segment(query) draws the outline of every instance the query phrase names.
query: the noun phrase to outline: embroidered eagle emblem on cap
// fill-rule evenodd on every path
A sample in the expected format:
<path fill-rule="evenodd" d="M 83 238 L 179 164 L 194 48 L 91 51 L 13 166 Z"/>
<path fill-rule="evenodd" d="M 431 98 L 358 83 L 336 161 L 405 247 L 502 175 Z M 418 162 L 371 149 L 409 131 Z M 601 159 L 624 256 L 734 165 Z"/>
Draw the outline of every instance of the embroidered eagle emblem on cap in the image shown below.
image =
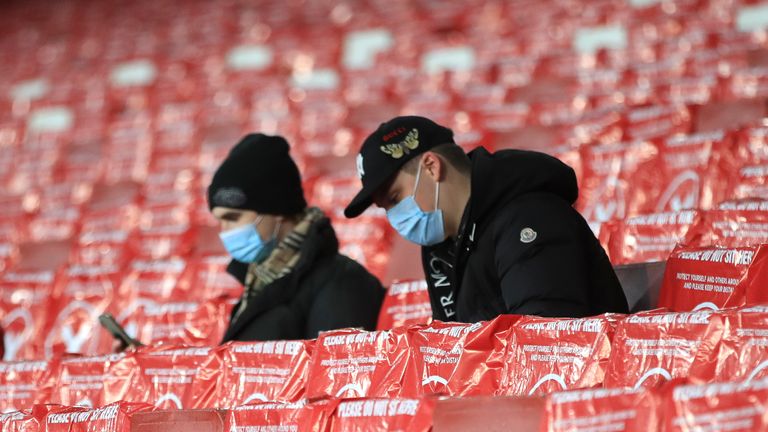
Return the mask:
<path fill-rule="evenodd" d="M 415 150 L 419 145 L 419 139 L 418 141 L 419 134 L 418 129 L 414 128 L 408 133 L 403 141 L 398 143 L 385 144 L 380 147 L 381 151 L 395 159 L 399 159 L 403 157 L 403 155 L 409 154 L 411 150 Z"/>

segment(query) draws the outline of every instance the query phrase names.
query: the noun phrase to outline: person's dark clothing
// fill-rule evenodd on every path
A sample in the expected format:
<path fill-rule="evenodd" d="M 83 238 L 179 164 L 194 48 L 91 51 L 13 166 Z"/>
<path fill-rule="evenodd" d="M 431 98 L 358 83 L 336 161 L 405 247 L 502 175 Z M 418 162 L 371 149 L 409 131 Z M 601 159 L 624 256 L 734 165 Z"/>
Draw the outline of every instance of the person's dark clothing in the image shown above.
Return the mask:
<path fill-rule="evenodd" d="M 339 253 L 336 235 L 328 219 L 324 218 L 311 227 L 302 246 L 300 258 L 292 272 L 263 287 L 259 292 L 253 294 L 244 310 L 235 318 L 235 313 L 240 307 L 240 303 L 233 309 L 233 316 L 222 342 L 233 340 L 245 341 L 262 340 L 288 340 L 316 338 L 321 331 L 347 327 L 361 327 L 368 330 L 374 330 L 385 291 L 378 280 L 358 263 Z M 245 280 L 249 265 L 232 260 L 227 270 L 243 284 Z"/>
<path fill-rule="evenodd" d="M 541 153 L 517 150 L 504 150 L 492 154 L 480 147 L 469 154 L 472 163 L 471 196 L 460 225 L 459 236 L 434 246 L 422 248 L 422 258 L 435 320 L 474 322 L 491 319 L 501 314 L 521 314 L 551 317 L 585 317 L 607 312 L 628 313 L 628 306 L 624 293 L 606 254 L 583 217 L 572 207 L 578 196 L 577 180 L 574 171 L 559 160 Z"/>

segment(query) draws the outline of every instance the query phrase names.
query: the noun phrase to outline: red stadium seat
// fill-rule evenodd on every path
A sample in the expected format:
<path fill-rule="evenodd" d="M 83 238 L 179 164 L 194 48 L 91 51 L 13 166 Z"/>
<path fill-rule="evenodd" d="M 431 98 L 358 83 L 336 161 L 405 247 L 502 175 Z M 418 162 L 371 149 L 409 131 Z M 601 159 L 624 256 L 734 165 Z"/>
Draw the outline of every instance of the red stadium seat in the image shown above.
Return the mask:
<path fill-rule="evenodd" d="M 109 309 L 118 297 L 118 290 L 123 273 L 118 266 L 70 266 L 59 280 L 51 301 L 53 313 L 48 318 L 48 333 L 44 341 L 45 357 L 65 353 L 91 355 L 109 353 L 112 345 L 112 337 L 98 325 L 98 317 Z"/>
<path fill-rule="evenodd" d="M 706 382 L 716 381 L 743 380 L 749 382 L 761 380 L 767 377 L 768 355 L 762 345 L 764 340 L 762 336 L 768 328 L 768 307 L 758 305 L 740 309 L 724 311 L 717 316 L 722 320 L 722 325 L 711 325 L 709 340 L 717 340 L 715 344 L 706 346 L 707 349 L 700 350 L 690 370 L 691 379 Z"/>
<path fill-rule="evenodd" d="M 348 329 L 325 332 L 319 336 L 313 352 L 306 389 L 306 398 L 311 399 L 333 397 L 339 398 L 348 397 L 395 397 L 414 394 L 416 388 L 402 388 L 407 371 L 411 354 L 406 337 L 403 330 L 368 332 Z"/>
<path fill-rule="evenodd" d="M 745 246 L 754 246 L 768 242 L 768 212 L 760 204 L 738 203 L 732 203 L 722 206 L 723 210 L 713 210 L 704 212 L 698 222 L 687 232 L 684 244 L 701 247 L 714 245 L 726 248 L 731 248 Z"/>
<path fill-rule="evenodd" d="M 286 402 L 298 402 L 304 395 L 311 354 L 314 341 L 269 341 L 267 342 L 230 342 L 214 349 L 207 361 L 202 367 L 195 386 L 207 397 L 197 402 L 198 407 L 212 407 L 231 408 L 242 405 L 256 404 L 269 401 Z"/>
<path fill-rule="evenodd" d="M 627 124 L 625 130 L 626 138 L 630 140 L 644 140 L 664 137 L 679 133 L 686 133 L 690 131 L 690 114 L 688 110 L 685 106 L 675 106 L 651 105 L 653 106 L 642 107 L 631 109 L 626 113 L 626 120 Z"/>
<path fill-rule="evenodd" d="M 768 281 L 768 250 L 761 246 L 733 248 L 711 247 L 688 247 L 682 246 L 675 249 L 668 260 L 658 305 L 678 311 L 705 309 L 716 309 L 768 302 L 768 295 L 764 287 Z"/>
<path fill-rule="evenodd" d="M 186 295 L 190 290 L 189 281 L 182 278 L 187 267 L 187 260 L 176 257 L 172 257 L 164 259 L 153 259 L 146 257 L 132 260 L 125 272 L 120 290 L 121 300 L 127 302 L 138 297 L 157 301 L 166 300 L 178 300 L 187 299 Z"/>
<path fill-rule="evenodd" d="M 61 359 L 54 372 L 52 391 L 50 402 L 68 406 L 76 406 L 90 408 L 99 407 L 115 401 L 108 401 L 104 393 L 104 385 L 109 379 L 111 366 L 127 358 L 125 353 L 96 356 L 75 356 Z"/>
<path fill-rule="evenodd" d="M 154 407 L 145 403 L 119 402 L 96 408 L 72 407 L 52 407 L 44 418 L 44 430 L 52 432 L 85 432 L 95 430 L 109 430 L 119 432 L 131 432 L 132 417 L 138 413 L 152 411 Z"/>
<path fill-rule="evenodd" d="M 4 331 L 5 360 L 34 359 L 42 359 L 46 356 L 43 343 L 48 330 L 48 317 L 52 314 L 50 300 L 55 282 L 55 274 L 51 271 L 39 271 L 17 272 L 6 272 L 0 280 L 0 311 L 3 315 L 0 319 L 0 326 Z"/>
<path fill-rule="evenodd" d="M 256 430 L 273 427 L 277 425 L 298 430 L 327 430 L 330 426 L 332 413 L 338 404 L 336 400 L 325 400 L 312 403 L 304 401 L 292 403 L 267 403 L 238 406 L 230 410 L 223 430 Z"/>
<path fill-rule="evenodd" d="M 116 302 L 112 313 L 129 334 L 145 344 L 183 344 L 197 346 L 211 346 L 220 342 L 228 325 L 228 320 L 235 302 L 231 299 L 221 297 L 198 301 L 191 299 L 173 299 L 159 300 L 150 296 L 137 296 L 125 301 Z"/>
<path fill-rule="evenodd" d="M 686 209 L 709 209 L 725 198 L 726 184 L 721 179 L 735 168 L 732 136 L 722 131 L 716 131 L 691 135 L 674 135 L 658 141 L 659 157 L 642 165 L 638 169 L 636 181 L 632 183 L 635 191 L 630 206 L 632 213 L 640 212 L 645 213 L 652 212 L 675 211 Z"/>
<path fill-rule="evenodd" d="M 201 367 L 209 357 L 210 347 L 159 346 L 150 348 L 140 348 L 134 353 L 112 364 L 104 384 L 104 396 L 106 401 L 127 400 L 152 404 L 159 408 L 173 410 L 197 407 L 197 401 L 206 395 L 196 390 L 196 379 Z"/>
<path fill-rule="evenodd" d="M 40 360 L 36 361 L 26 361 L 0 362 L 0 384 L 4 390 L 0 397 L 0 410 L 4 413 L 29 408 L 36 403 L 46 403 L 50 400 L 57 360 L 48 361 Z"/>
<path fill-rule="evenodd" d="M 58 405 L 46 405 L 38 404 L 22 410 L 8 412 L 0 415 L 0 425 L 3 431 L 16 432 L 37 431 L 45 429 L 45 418 L 50 410 L 62 408 Z"/>
<path fill-rule="evenodd" d="M 687 377 L 695 357 L 700 350 L 716 343 L 718 336 L 711 331 L 717 329 L 721 322 L 717 314 L 711 311 L 686 312 L 674 313 L 659 311 L 649 311 L 629 316 L 618 324 L 611 349 L 612 353 L 606 367 L 605 386 L 610 388 L 619 387 L 631 387 L 636 388 L 657 386 L 667 380 Z"/>
<path fill-rule="evenodd" d="M 547 398 L 546 413 L 541 430 L 548 432 L 563 432 L 581 428 L 583 424 L 598 430 L 605 429 L 619 431 L 651 432 L 656 430 L 662 416 L 658 409 L 655 394 L 645 389 L 610 388 L 612 389 L 599 389 L 577 390 L 552 394 Z"/>
<path fill-rule="evenodd" d="M 428 324 L 432 318 L 432 310 L 427 289 L 427 284 L 425 280 L 409 280 L 393 282 L 388 289 L 380 310 L 377 326 L 377 330 L 387 330 L 397 327 L 402 327 L 420 324 Z"/>
<path fill-rule="evenodd" d="M 659 410 L 664 413 L 659 429 L 671 431 L 710 430 L 765 430 L 768 426 L 764 414 L 766 410 L 765 403 L 767 396 L 766 391 L 766 379 L 750 382 L 723 382 L 699 385 L 694 384 L 671 387 L 663 394 L 664 400 Z"/>
<path fill-rule="evenodd" d="M 399 430 L 413 432 L 428 432 L 432 430 L 432 419 L 435 403 L 435 399 L 400 399 L 396 398 L 382 399 L 367 398 L 343 400 L 337 406 L 331 420 L 330 432 L 355 432 Z"/>
<path fill-rule="evenodd" d="M 619 315 L 603 315 L 598 317 L 579 319 L 556 319 L 533 317 L 523 317 L 514 324 L 508 344 L 506 375 L 503 379 L 500 394 L 513 396 L 540 395 L 558 391 L 602 385 L 606 373 L 607 362 L 611 356 L 611 341 Z"/>
<path fill-rule="evenodd" d="M 658 155 L 658 149 L 649 142 L 642 141 L 614 144 L 585 146 L 580 149 L 583 174 L 583 180 L 580 185 L 580 196 L 576 207 L 589 222 L 602 222 L 613 219 L 622 219 L 630 215 L 631 181 L 637 174 L 639 165 L 656 159 Z"/>
<path fill-rule="evenodd" d="M 243 285 L 233 276 L 226 272 L 226 268 L 232 259 L 227 255 L 210 255 L 195 257 L 189 260 L 181 280 L 188 280 L 189 291 L 184 294 L 187 299 L 204 300 L 222 297 L 228 299 L 239 299 L 243 292 Z M 217 246 L 221 244 L 217 237 L 215 240 Z M 184 282 L 180 285 L 187 286 Z"/>
<path fill-rule="evenodd" d="M 609 221 L 602 224 L 600 229 L 599 238 L 611 261 L 615 265 L 666 261 L 670 254 L 678 244 L 683 242 L 690 228 L 700 217 L 698 212 L 693 210 L 686 210 L 678 212 L 659 213 L 635 216 L 620 220 Z"/>
<path fill-rule="evenodd" d="M 409 346 L 413 352 L 410 366 L 415 370 L 407 375 L 408 379 L 416 379 L 415 383 L 405 385 L 409 390 L 414 384 L 419 395 L 437 394 L 455 396 L 491 395 L 500 392 L 508 365 L 505 361 L 505 354 L 511 342 L 512 325 L 521 317 L 512 315 L 503 315 L 491 321 L 469 324 L 435 322 L 428 326 L 413 326 L 408 331 Z"/>

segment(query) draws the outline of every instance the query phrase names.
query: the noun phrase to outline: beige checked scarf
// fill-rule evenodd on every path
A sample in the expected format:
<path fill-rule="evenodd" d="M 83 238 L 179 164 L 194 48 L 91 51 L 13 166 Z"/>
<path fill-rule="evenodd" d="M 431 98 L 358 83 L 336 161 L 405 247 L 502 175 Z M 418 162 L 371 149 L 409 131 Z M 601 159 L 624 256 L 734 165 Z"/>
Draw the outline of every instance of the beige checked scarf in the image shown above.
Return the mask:
<path fill-rule="evenodd" d="M 321 210 L 315 207 L 307 209 L 292 231 L 283 238 L 266 260 L 260 263 L 253 263 L 249 265 L 245 280 L 245 289 L 240 306 L 235 315 L 233 321 L 237 319 L 246 308 L 250 299 L 257 295 L 264 287 L 292 272 L 300 258 L 302 246 L 311 227 L 325 216 Z"/>

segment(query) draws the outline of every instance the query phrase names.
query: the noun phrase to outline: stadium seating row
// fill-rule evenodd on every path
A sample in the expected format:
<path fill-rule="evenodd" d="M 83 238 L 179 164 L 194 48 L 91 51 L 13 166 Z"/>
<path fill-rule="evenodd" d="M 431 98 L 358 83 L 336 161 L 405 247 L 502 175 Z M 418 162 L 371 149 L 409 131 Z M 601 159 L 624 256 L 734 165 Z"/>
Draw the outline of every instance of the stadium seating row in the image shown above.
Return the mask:
<path fill-rule="evenodd" d="M 673 381 L 657 389 L 602 389 L 566 392 L 551 395 L 547 400 L 546 411 L 542 423 L 541 431 L 605 430 L 651 432 L 658 431 L 692 431 L 705 430 L 762 431 L 768 427 L 768 423 L 764 417 L 767 379 L 697 384 L 687 383 L 683 380 Z"/>
<path fill-rule="evenodd" d="M 113 184 L 102 180 L 57 179 L 57 185 L 30 189 L 23 193 L 0 195 L 0 255 L 5 269 L 13 264 L 17 246 L 26 242 L 73 241 L 77 247 L 69 261 L 75 263 L 95 263 L 123 261 L 132 254 L 149 258 L 189 255 L 200 242 L 195 232 L 214 223 L 204 203 L 202 163 L 215 166 L 219 159 L 205 158 L 200 150 L 188 148 L 182 152 L 141 157 L 154 164 L 141 185 L 131 182 Z M 576 207 L 597 227 L 600 222 L 645 214 L 693 209 L 711 209 L 720 204 L 734 206 L 741 200 L 766 199 L 766 128 L 758 127 L 687 134 L 691 127 L 667 131 L 654 139 L 621 141 L 622 117 L 614 111 L 607 116 L 617 116 L 619 137 L 601 144 L 595 143 L 575 147 L 567 144 L 544 149 L 566 161 L 577 171 L 582 193 Z M 342 172 L 309 177 L 305 183 L 310 201 L 324 209 L 334 221 L 344 250 L 380 272 L 387 259 L 376 251 L 388 250 L 389 230 L 381 212 L 370 212 L 364 223 L 351 223 L 340 216 L 339 209 L 349 202 L 359 182 L 349 171 L 354 167 L 350 160 L 338 159 Z M 765 239 L 764 230 L 749 229 L 743 240 L 753 242 Z M 733 245 L 740 237 L 709 236 L 701 240 Z M 20 172 L 17 161 L 12 156 L 7 163 L 8 173 Z M 619 264 L 644 258 L 640 257 L 616 257 Z M 382 239 L 367 248 L 364 239 L 378 237 Z M 488 147 L 501 148 L 514 146 L 514 142 L 495 146 L 486 141 Z M 45 172 L 37 167 L 34 175 L 39 178 Z M 109 161 L 107 157 L 96 161 L 96 165 Z M 661 122 L 660 118 L 651 118 L 653 125 Z M 38 151 L 28 157 L 39 159 Z M 643 110 L 658 112 L 657 107 Z M 82 172 L 78 165 L 72 171 Z"/>
<path fill-rule="evenodd" d="M 764 200 L 746 200 L 742 202 L 723 202 L 715 210 L 685 210 L 637 215 L 620 220 L 613 220 L 601 225 L 599 238 L 614 265 L 666 261 L 677 246 L 699 248 L 709 247 L 728 248 L 753 247 L 768 242 L 768 213 L 763 208 Z"/>
<path fill-rule="evenodd" d="M 237 282 L 221 270 L 229 261 L 216 256 L 194 260 L 173 259 L 150 261 L 133 261 L 130 267 L 108 266 L 72 266 L 62 273 L 47 271 L 24 271 L 7 273 L 3 280 L 0 301 L 0 324 L 5 330 L 5 359 L 44 359 L 63 352 L 93 355 L 111 353 L 113 338 L 99 325 L 98 316 L 106 312 L 112 313 L 131 335 L 146 343 L 169 343 L 199 345 L 212 345 L 220 341 L 226 327 L 231 309 L 242 288 Z"/>
<path fill-rule="evenodd" d="M 163 345 L 103 356 L 57 356 L 47 360 L 0 363 L 0 383 L 6 392 L 0 396 L 0 411 L 28 408 L 35 403 L 98 406 L 122 400 L 145 402 L 167 409 L 228 408 L 257 401 L 295 402 L 306 399 L 373 397 L 384 398 L 411 398 L 429 395 L 467 396 L 486 395 L 515 396 L 541 395 L 564 390 L 598 387 L 615 388 L 654 387 L 667 380 L 684 377 L 698 383 L 733 380 L 753 381 L 765 377 L 768 358 L 763 348 L 768 327 L 768 309 L 762 306 L 717 311 L 669 312 L 658 310 L 624 316 L 611 314 L 581 319 L 555 319 L 508 315 L 477 324 L 441 323 L 373 332 L 348 329 L 325 332 L 315 341 L 233 342 L 215 348 Z"/>
<path fill-rule="evenodd" d="M 655 389 L 641 388 L 588 389 L 553 393 L 543 403 L 512 399 L 494 401 L 497 405 L 508 409 L 517 406 L 525 407 L 526 419 L 487 419 L 465 412 L 464 416 L 477 423 L 470 429 L 446 428 L 439 430 L 481 430 L 504 423 L 518 428 L 526 422 L 526 430 L 538 430 L 542 432 L 562 432 L 578 430 L 601 430 L 647 432 L 678 432 L 700 430 L 762 431 L 768 426 L 765 419 L 766 379 L 698 384 L 675 380 Z M 225 421 L 216 425 L 205 425 L 204 431 L 293 430 L 324 432 L 363 432 L 380 431 L 429 432 L 448 408 L 436 397 L 423 397 L 418 399 L 385 398 L 328 399 L 310 402 L 304 400 L 296 403 L 257 403 L 239 406 L 223 412 Z M 42 431 L 47 432 L 108 430 L 118 432 L 129 432 L 142 425 L 162 426 L 171 431 L 184 430 L 182 425 L 145 415 L 158 409 L 151 404 L 119 402 L 96 408 L 36 405 L 29 409 L 0 415 L 0 431 Z M 472 405 L 459 399 L 453 406 Z M 508 412 L 501 411 L 493 414 L 504 415 Z M 204 426 L 199 421 L 195 426 Z"/>
<path fill-rule="evenodd" d="M 237 342 L 214 348 L 165 346 L 100 357 L 57 358 L 50 361 L 0 363 L 0 384 L 8 393 L 0 399 L 0 430 L 93 430 L 93 426 L 127 431 L 133 414 L 157 409 L 228 408 L 226 430 L 260 426 L 295 425 L 301 430 L 364 431 L 383 430 L 430 431 L 436 397 L 492 394 L 511 395 L 548 395 L 540 431 L 568 431 L 578 427 L 603 427 L 621 431 L 676 431 L 731 427 L 735 430 L 762 430 L 766 383 L 765 372 L 767 361 L 763 346 L 768 323 L 765 306 L 749 308 L 678 313 L 651 311 L 625 317 L 609 315 L 580 320 L 509 316 L 474 325 L 441 323 L 386 332 L 332 331 L 313 341 Z M 109 402 L 120 398 L 135 402 Z"/>

